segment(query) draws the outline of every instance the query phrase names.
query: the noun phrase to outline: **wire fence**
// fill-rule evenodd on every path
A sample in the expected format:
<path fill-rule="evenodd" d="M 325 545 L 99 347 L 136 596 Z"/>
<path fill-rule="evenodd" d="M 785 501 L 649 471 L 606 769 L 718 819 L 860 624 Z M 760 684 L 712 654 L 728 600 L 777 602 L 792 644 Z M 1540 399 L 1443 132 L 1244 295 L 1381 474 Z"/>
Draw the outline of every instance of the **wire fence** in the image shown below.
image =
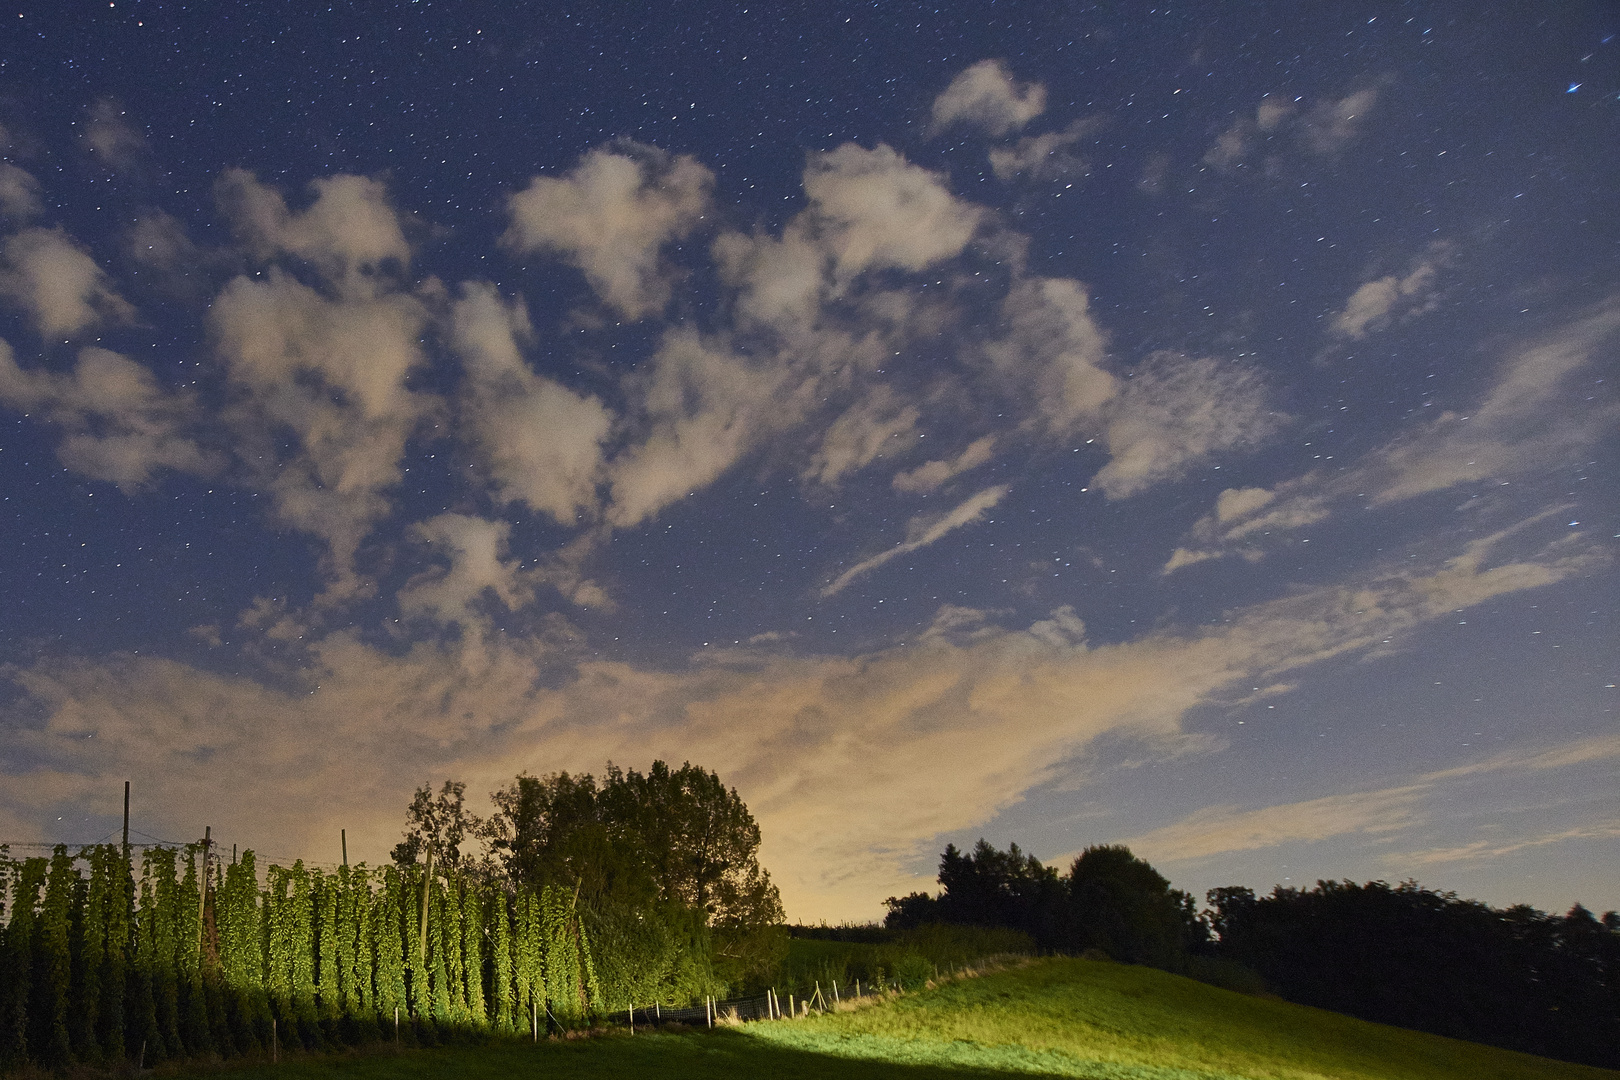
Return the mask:
<path fill-rule="evenodd" d="M 608 1022 L 632 1027 L 656 1027 L 673 1024 L 690 1027 L 728 1025 L 745 1022 L 796 1017 L 832 1011 L 836 1004 L 870 994 L 876 988 L 856 983 L 854 995 L 839 989 L 836 983 L 825 989 L 818 983 L 810 997 L 784 996 L 771 989 L 760 995 L 725 999 L 707 999 L 703 1002 L 683 1007 L 643 1006 L 608 1013 L 605 1018 Z"/>

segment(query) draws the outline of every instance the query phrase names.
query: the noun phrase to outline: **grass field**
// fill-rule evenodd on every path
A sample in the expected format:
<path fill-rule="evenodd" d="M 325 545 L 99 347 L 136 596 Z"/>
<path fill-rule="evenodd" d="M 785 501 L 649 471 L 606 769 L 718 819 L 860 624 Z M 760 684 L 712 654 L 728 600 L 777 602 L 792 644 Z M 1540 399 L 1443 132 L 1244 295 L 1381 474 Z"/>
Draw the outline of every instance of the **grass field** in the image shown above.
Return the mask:
<path fill-rule="evenodd" d="M 243 1080 L 371 1080 L 384 1077 L 430 1077 L 457 1080 L 624 1077 L 668 1078 L 894 1078 L 898 1080 L 960 1080 L 1033 1074 L 1130 1080 L 1194 1080 L 1198 1078 L 1374 1078 L 1390 1080 L 1620 1080 L 1620 1072 L 1582 1067 L 1368 1023 L 1271 999 L 1248 997 L 1146 968 L 1083 960 L 1051 958 L 824 1016 L 709 1031 L 621 1034 L 532 1045 L 508 1043 L 288 1060 L 279 1064 L 187 1071 L 183 1076 L 214 1072 Z"/>

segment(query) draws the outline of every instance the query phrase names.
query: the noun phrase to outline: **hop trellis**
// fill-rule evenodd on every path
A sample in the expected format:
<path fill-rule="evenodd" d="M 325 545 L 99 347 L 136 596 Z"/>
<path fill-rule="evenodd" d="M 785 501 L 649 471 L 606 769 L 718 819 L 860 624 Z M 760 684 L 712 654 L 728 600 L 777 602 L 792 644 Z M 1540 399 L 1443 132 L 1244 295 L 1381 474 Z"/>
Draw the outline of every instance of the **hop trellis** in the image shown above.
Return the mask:
<path fill-rule="evenodd" d="M 571 891 L 555 888 L 514 892 L 500 884 L 400 869 L 269 867 L 261 877 L 252 851 L 226 866 L 204 859 L 199 845 L 147 848 L 134 866 L 117 845 L 56 849 L 51 857 L 13 859 L 0 847 L 0 1072 L 31 1064 L 47 1068 L 138 1059 L 145 1064 L 214 1053 L 230 1056 L 259 1052 L 272 1044 L 318 1048 L 385 1037 L 432 1043 L 459 1030 L 524 1033 L 580 1024 L 602 1007 L 588 941 Z M 424 888 L 428 926 L 420 925 Z"/>

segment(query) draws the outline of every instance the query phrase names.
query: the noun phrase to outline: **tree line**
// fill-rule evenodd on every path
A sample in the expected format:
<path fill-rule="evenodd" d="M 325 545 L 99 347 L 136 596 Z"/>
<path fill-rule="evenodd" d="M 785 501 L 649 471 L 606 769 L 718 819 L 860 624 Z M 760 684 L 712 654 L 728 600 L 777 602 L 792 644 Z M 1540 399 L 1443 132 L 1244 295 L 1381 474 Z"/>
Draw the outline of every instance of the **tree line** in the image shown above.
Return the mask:
<path fill-rule="evenodd" d="M 1620 913 L 1597 917 L 1578 904 L 1562 917 L 1521 905 L 1503 909 L 1407 883 L 1320 881 L 1311 889 L 1277 887 L 1264 897 L 1243 886 L 1210 889 L 1205 910 L 1123 845 L 1089 846 L 1063 875 L 1013 846 L 1002 852 L 981 839 L 970 853 L 948 845 L 939 861 L 939 892 L 888 898 L 887 926 L 898 929 L 932 923 L 1012 927 L 1028 933 L 1046 950 L 1078 955 L 1093 949 L 1115 960 L 1146 964 L 1240 989 L 1267 990 L 1290 1000 L 1389 1024 L 1597 1066 L 1620 1067 Z"/>

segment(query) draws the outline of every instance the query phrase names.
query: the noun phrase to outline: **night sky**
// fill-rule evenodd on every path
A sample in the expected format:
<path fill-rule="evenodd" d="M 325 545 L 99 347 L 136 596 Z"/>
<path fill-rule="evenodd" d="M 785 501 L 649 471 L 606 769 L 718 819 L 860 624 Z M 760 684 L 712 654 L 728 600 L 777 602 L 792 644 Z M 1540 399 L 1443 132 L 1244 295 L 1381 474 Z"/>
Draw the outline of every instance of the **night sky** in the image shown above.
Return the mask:
<path fill-rule="evenodd" d="M 213 837 L 289 859 L 385 858 L 415 787 L 457 777 L 479 797 L 517 775 L 694 761 L 736 786 L 764 829 L 763 856 L 795 921 L 877 918 L 884 897 L 928 886 L 942 846 L 985 838 L 1063 865 L 1088 844 L 1125 842 L 1184 889 L 1403 878 L 1503 905 L 1620 907 L 1620 574 L 1620 12 L 1613 4 L 1141 4 L 182 3 L 13 4 L 0 27 L 0 840 L 91 842 L 117 833 L 127 778 L 137 839 Z"/>

